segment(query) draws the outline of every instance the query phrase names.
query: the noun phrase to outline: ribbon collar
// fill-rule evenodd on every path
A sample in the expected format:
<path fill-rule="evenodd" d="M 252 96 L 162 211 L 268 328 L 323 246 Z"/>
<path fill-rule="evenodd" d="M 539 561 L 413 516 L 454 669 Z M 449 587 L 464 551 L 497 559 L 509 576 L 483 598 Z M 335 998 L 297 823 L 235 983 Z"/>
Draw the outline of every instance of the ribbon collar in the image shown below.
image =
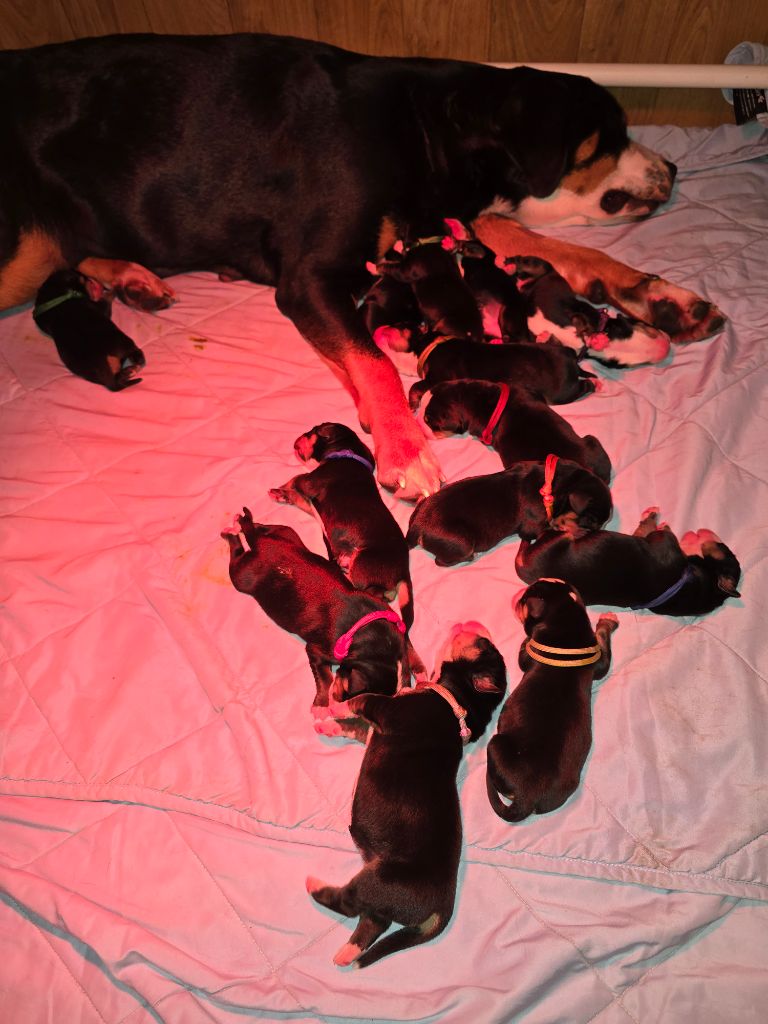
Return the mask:
<path fill-rule="evenodd" d="M 35 319 L 54 308 L 72 299 L 78 298 L 82 299 L 87 297 L 84 292 L 72 289 L 68 290 L 56 297 L 34 307 L 32 316 Z"/>
<path fill-rule="evenodd" d="M 546 458 L 544 476 L 544 484 L 539 492 L 542 498 L 546 513 L 548 522 L 552 522 L 552 511 L 555 499 L 552 490 L 552 485 L 559 457 L 550 453 Z"/>
<path fill-rule="evenodd" d="M 493 436 L 493 432 L 499 421 L 506 407 L 510 392 L 509 386 L 505 383 L 501 382 L 499 386 L 500 391 L 497 403 L 485 427 L 480 436 L 482 442 L 489 446 L 492 444 Z"/>
<path fill-rule="evenodd" d="M 424 379 L 424 367 L 427 360 L 437 346 L 449 341 L 458 341 L 463 339 L 452 336 L 439 336 L 430 343 L 422 352 L 418 358 L 417 365 L 417 372 L 420 378 Z"/>
<path fill-rule="evenodd" d="M 424 688 L 433 690 L 441 696 L 450 706 L 459 724 L 459 730 L 463 745 L 466 745 L 471 737 L 471 732 L 466 723 L 466 718 L 467 712 L 457 701 L 448 689 L 437 683 L 428 683 Z"/>
<path fill-rule="evenodd" d="M 348 630 L 337 639 L 333 648 L 333 654 L 335 661 L 341 661 L 349 652 L 352 642 L 357 631 L 372 621 L 379 619 L 385 619 L 393 623 L 401 634 L 406 633 L 406 626 L 402 619 L 391 609 L 373 611 L 363 616 Z"/>
<path fill-rule="evenodd" d="M 370 460 L 359 454 L 354 452 L 350 449 L 340 449 L 340 450 L 327 454 L 323 457 L 323 461 L 346 458 L 354 460 L 363 465 L 373 474 L 376 469 Z"/>
<path fill-rule="evenodd" d="M 669 599 L 677 594 L 694 575 L 692 567 L 688 563 L 680 579 L 677 581 L 661 594 L 649 602 L 629 606 L 632 610 L 653 609 L 664 603 Z"/>
<path fill-rule="evenodd" d="M 549 646 L 530 638 L 527 642 L 525 648 L 528 654 L 536 661 L 549 666 L 571 668 L 594 664 L 601 658 L 601 647 L 597 644 L 581 648 L 564 648 Z M 569 658 L 548 658 L 545 654 L 565 655 L 569 656 L 586 655 L 586 657 L 579 658 L 573 657 Z"/>

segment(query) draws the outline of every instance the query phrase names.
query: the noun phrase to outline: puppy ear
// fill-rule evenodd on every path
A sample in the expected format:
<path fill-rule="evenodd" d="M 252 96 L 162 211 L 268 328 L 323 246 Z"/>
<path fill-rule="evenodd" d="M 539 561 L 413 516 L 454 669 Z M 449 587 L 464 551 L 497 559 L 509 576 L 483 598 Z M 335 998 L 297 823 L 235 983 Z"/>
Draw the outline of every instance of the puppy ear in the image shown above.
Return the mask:
<path fill-rule="evenodd" d="M 524 599 L 522 604 L 524 621 L 530 616 L 532 616 L 537 619 L 543 615 L 545 608 L 545 600 L 539 596 L 532 595 Z"/>
<path fill-rule="evenodd" d="M 717 581 L 718 588 L 729 596 L 735 598 L 741 598 L 740 592 L 736 588 L 734 580 L 729 577 L 723 575 L 719 575 Z"/>
<path fill-rule="evenodd" d="M 472 679 L 473 686 L 476 691 L 483 693 L 496 693 L 503 692 L 504 687 L 499 685 L 493 677 L 487 674 L 473 674 Z"/>
<path fill-rule="evenodd" d="M 569 504 L 573 511 L 579 514 L 583 513 L 589 505 L 592 499 L 591 496 L 580 491 L 574 491 L 569 493 L 568 498 Z"/>

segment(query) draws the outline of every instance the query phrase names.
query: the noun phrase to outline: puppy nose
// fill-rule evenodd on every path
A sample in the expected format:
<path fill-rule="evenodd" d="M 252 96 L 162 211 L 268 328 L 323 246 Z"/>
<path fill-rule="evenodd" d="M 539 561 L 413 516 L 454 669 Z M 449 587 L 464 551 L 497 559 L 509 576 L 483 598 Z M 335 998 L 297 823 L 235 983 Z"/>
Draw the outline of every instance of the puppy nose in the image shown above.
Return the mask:
<path fill-rule="evenodd" d="M 672 184 L 676 177 L 678 168 L 675 164 L 670 161 L 664 160 L 670 175 L 670 184 Z"/>

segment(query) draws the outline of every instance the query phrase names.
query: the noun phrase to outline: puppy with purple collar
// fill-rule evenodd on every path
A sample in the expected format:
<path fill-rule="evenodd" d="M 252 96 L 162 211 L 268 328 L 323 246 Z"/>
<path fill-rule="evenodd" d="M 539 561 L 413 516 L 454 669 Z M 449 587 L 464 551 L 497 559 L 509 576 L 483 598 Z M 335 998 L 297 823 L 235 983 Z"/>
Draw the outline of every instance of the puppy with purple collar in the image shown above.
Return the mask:
<path fill-rule="evenodd" d="M 528 587 L 514 603 L 514 611 L 523 624 L 526 635 L 519 653 L 519 665 L 524 674 L 502 709 L 495 735 L 488 744 L 486 781 L 489 800 L 495 813 L 508 822 L 518 822 L 535 813 L 545 813 L 560 807 L 579 785 L 581 772 L 592 743 L 591 689 L 593 680 L 603 678 L 611 665 L 611 634 L 618 626 L 618 619 L 612 612 L 601 615 L 593 632 L 581 595 L 568 583 L 555 579 L 540 579 Z"/>
<path fill-rule="evenodd" d="M 703 615 L 721 606 L 729 597 L 737 598 L 741 567 L 734 553 L 710 530 L 689 531 L 679 541 L 667 524 L 658 522 L 658 507 L 646 509 L 639 524 L 632 535 L 602 529 L 572 540 L 550 529 L 536 538 L 523 539 L 516 557 L 515 568 L 521 579 L 528 582 L 547 575 L 563 576 L 576 587 L 586 603 L 634 609 L 647 609 L 657 614 L 678 616 Z"/>
<path fill-rule="evenodd" d="M 365 862 L 362 868 L 346 885 L 335 887 L 310 876 L 306 888 L 316 902 L 346 917 L 359 918 L 353 933 L 333 959 L 338 966 L 366 967 L 384 956 L 432 940 L 444 930 L 453 914 L 463 831 L 456 780 L 464 746 L 480 738 L 507 689 L 504 661 L 484 628 L 475 622 L 454 627 L 435 674 L 438 678 L 392 697 L 367 694 L 348 700 L 345 708 L 333 707 L 336 715 L 349 714 L 369 724 L 370 732 L 354 794 L 350 832 Z M 392 923 L 403 927 L 384 936 Z"/>
<path fill-rule="evenodd" d="M 402 531 L 382 499 L 375 481 L 375 460 L 373 454 L 352 429 L 339 423 L 325 421 L 301 435 L 294 444 L 295 453 L 302 462 L 316 461 L 318 466 L 309 472 L 295 476 L 282 486 L 269 491 L 270 497 L 277 502 L 294 505 L 318 517 L 322 525 L 329 557 L 336 562 L 355 587 L 388 602 L 397 600 L 403 620 L 409 630 L 413 623 L 413 592 L 409 566 L 409 552 Z"/>
<path fill-rule="evenodd" d="M 521 461 L 542 460 L 552 453 L 585 466 L 606 483 L 610 482 L 611 466 L 609 457 L 599 440 L 592 435 L 580 437 L 569 423 L 545 402 L 525 388 L 504 383 L 473 380 L 456 380 L 435 384 L 423 414 L 424 422 L 437 438 L 467 432 L 498 452 L 505 469 Z"/>

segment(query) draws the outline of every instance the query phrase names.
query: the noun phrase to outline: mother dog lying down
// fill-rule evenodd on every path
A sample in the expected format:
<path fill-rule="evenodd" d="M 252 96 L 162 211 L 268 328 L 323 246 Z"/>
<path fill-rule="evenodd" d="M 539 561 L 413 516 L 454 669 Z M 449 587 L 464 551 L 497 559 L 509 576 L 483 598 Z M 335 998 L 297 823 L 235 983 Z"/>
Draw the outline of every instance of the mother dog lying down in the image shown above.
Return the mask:
<path fill-rule="evenodd" d="M 675 168 L 628 139 L 623 112 L 607 91 L 584 78 L 518 68 L 510 71 L 455 61 L 366 57 L 308 40 L 247 34 L 215 37 L 114 36 L 0 53 L 0 87 L 8 98 L 0 179 L 0 310 L 30 300 L 53 270 L 74 266 L 137 305 L 153 309 L 173 301 L 173 292 L 154 275 L 209 268 L 275 286 L 277 305 L 336 372 L 355 398 L 360 420 L 372 431 L 380 482 L 408 499 L 439 487 L 440 467 L 409 410 L 395 366 L 375 346 L 353 301 L 370 283 L 365 261 L 379 259 L 398 237 L 408 241 L 441 233 L 444 216 L 470 223 L 488 208 L 524 223 L 615 221 L 647 216 L 669 198 Z M 585 250 L 546 240 L 547 253 L 539 253 L 537 240 L 506 219 L 490 218 L 491 248 L 508 256 L 534 249 L 597 302 L 611 301 L 684 340 L 703 337 L 723 324 L 721 315 L 693 294 Z"/>

